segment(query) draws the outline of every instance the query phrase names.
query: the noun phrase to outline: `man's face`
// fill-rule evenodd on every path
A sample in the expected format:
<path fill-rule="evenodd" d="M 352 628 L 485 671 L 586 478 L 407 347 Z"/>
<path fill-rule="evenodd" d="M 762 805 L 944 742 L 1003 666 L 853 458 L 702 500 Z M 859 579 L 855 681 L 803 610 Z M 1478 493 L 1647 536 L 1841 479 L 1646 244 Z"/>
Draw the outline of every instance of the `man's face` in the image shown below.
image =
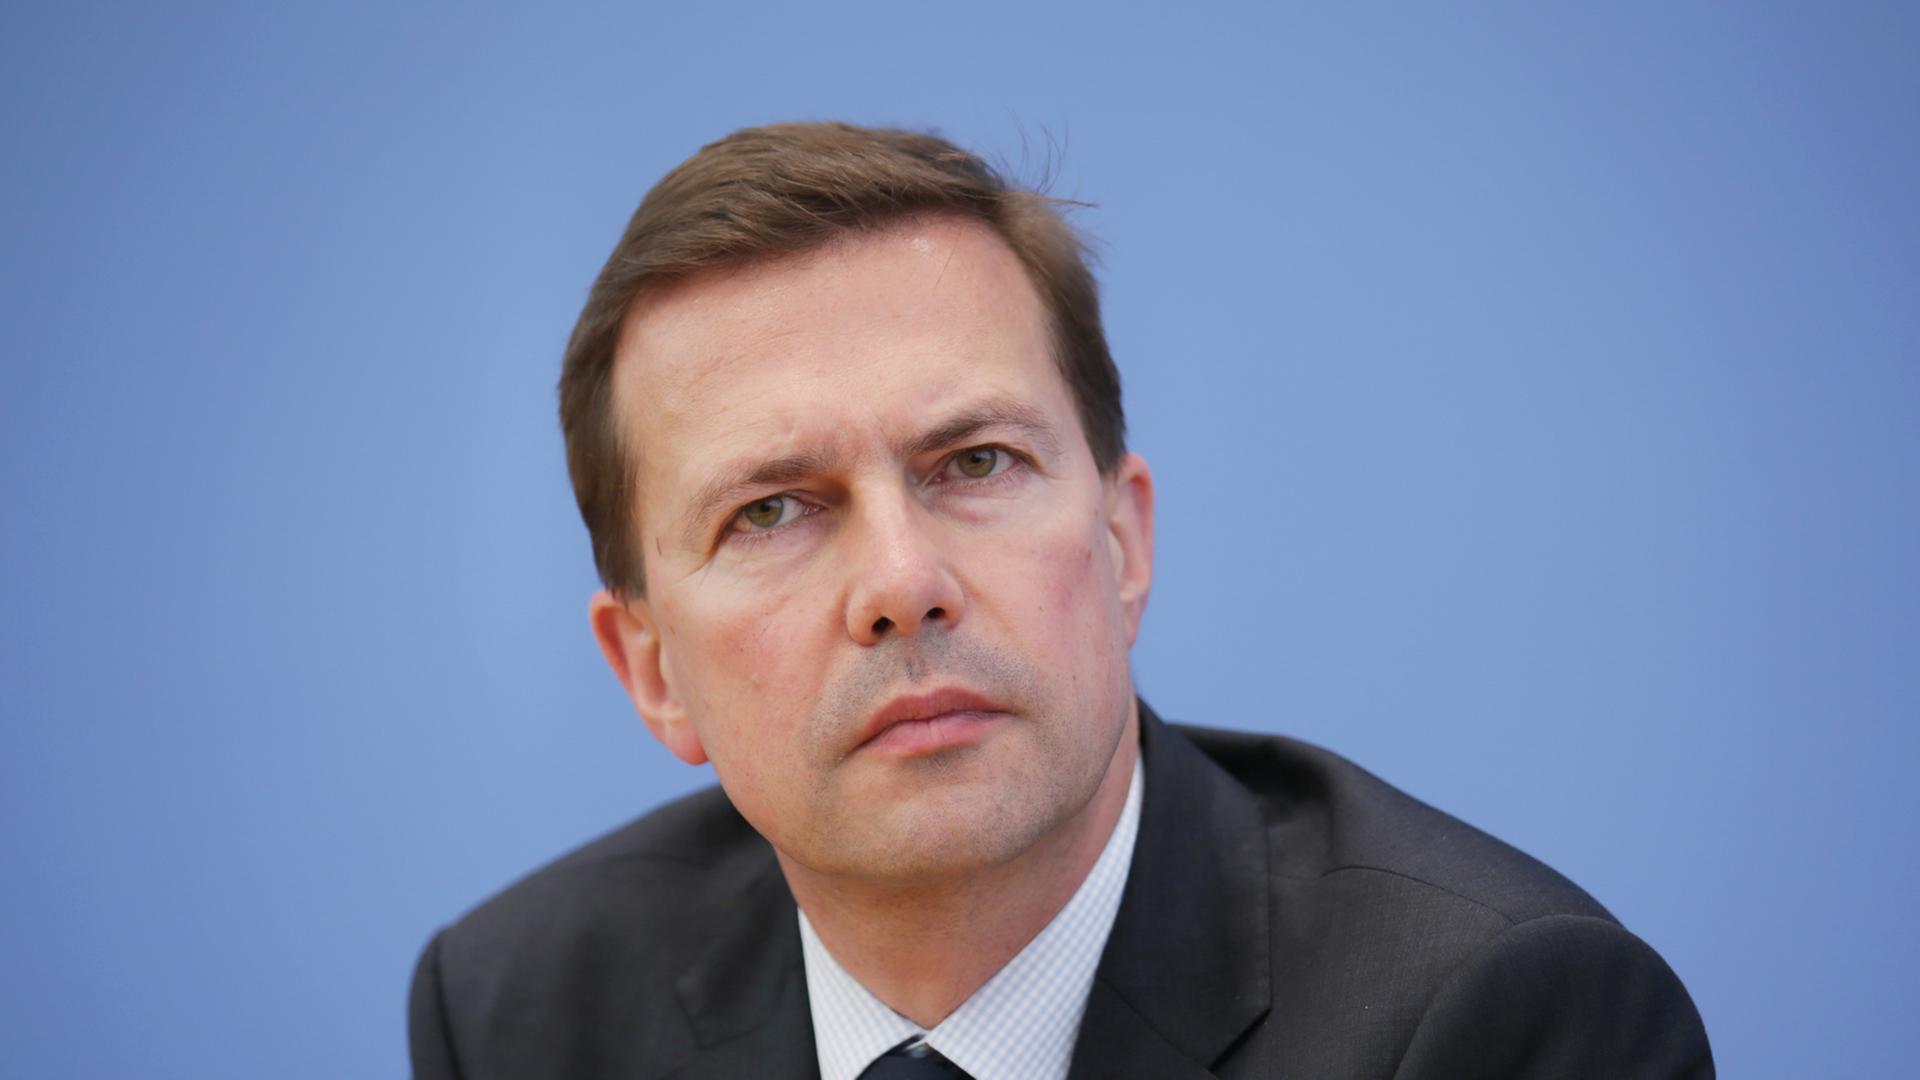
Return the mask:
<path fill-rule="evenodd" d="M 1143 612 L 1151 562 L 1151 484 L 1143 461 L 1130 454 L 1109 478 L 1099 474 L 1054 358 L 1047 313 L 1017 258 L 993 233 L 975 224 L 933 219 L 842 240 L 823 250 L 700 277 L 647 300 L 628 319 L 616 357 L 615 402 L 639 464 L 637 523 L 648 585 L 645 600 L 596 599 L 595 632 L 651 729 L 688 762 L 710 759 L 733 804 L 787 859 L 821 875 L 907 882 L 1002 865 L 1085 815 L 1097 791 L 1123 790 L 1133 751 L 1115 754 L 1135 721 L 1127 655 Z"/>

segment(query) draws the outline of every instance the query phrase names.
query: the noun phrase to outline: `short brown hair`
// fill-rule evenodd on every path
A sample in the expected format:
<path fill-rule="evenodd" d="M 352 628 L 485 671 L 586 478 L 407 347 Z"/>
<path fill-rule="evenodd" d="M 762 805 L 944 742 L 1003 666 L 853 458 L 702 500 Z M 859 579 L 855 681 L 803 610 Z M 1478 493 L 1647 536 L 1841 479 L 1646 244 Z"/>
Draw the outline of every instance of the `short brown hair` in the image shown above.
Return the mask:
<path fill-rule="evenodd" d="M 575 496 L 590 534 L 598 574 L 609 590 L 632 597 L 644 594 L 643 566 L 633 515 L 637 463 L 621 433 L 612 394 L 614 352 L 625 318 L 643 293 L 697 273 L 812 249 L 849 232 L 878 229 L 918 215 L 951 215 L 985 224 L 1021 259 L 1052 319 L 1057 362 L 1074 398 L 1090 450 L 1102 472 L 1110 472 L 1126 449 L 1118 374 L 1106 344 L 1085 243 L 1061 215 L 1061 201 L 1013 186 L 986 162 L 935 135 L 830 123 L 796 123 L 744 129 L 708 145 L 662 178 L 644 197 L 595 282 L 568 343 L 559 386 L 560 415 Z"/>

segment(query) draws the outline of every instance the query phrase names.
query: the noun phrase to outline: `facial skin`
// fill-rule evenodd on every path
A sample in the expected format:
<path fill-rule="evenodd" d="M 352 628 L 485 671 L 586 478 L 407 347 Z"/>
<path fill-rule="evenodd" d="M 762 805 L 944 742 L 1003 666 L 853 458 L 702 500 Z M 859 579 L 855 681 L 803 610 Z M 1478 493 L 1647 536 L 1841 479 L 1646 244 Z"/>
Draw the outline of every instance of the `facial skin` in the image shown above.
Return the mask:
<path fill-rule="evenodd" d="M 732 803 L 775 847 L 790 878 L 913 886 L 1001 868 L 1050 848 L 1096 851 L 1120 806 L 1138 747 L 1128 660 L 1150 584 L 1152 483 L 1144 461 L 1130 454 L 1106 477 L 1096 467 L 1053 353 L 1046 311 L 1017 258 L 992 232 L 974 223 L 932 218 L 842 239 L 824 249 L 696 278 L 643 301 L 629 318 L 616 355 L 615 402 L 639 464 L 636 521 L 645 560 L 645 598 L 596 597 L 592 615 L 597 638 L 651 731 L 686 762 L 711 761 Z M 877 713 L 896 698 L 946 689 L 972 691 L 998 708 L 867 740 Z"/>

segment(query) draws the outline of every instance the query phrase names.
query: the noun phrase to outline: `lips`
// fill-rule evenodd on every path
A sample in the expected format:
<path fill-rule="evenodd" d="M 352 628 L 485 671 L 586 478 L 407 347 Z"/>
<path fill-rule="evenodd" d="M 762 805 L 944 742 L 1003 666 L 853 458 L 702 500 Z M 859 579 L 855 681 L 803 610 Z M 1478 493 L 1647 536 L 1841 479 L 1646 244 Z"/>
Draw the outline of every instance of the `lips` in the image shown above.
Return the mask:
<path fill-rule="evenodd" d="M 944 688 L 926 693 L 898 697 L 890 701 L 871 717 L 863 727 L 856 750 L 874 749 L 910 754 L 942 749 L 971 741 L 985 727 L 1006 714 L 1005 708 L 989 697 L 963 688 Z"/>

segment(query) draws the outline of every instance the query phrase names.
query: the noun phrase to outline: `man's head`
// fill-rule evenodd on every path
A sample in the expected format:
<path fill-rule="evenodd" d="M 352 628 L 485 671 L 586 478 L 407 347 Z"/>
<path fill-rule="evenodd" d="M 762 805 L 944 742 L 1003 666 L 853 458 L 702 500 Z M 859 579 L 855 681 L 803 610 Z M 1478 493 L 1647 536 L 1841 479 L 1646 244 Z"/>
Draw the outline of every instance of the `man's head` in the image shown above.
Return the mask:
<path fill-rule="evenodd" d="M 1097 321 L 1092 285 L 1071 233 L 1042 201 L 1012 194 L 977 161 L 931 138 L 824 125 L 747 131 L 706 149 L 648 195 L 583 314 L 562 385 L 571 464 L 609 588 L 594 601 L 595 635 L 652 731 L 685 761 L 711 760 L 732 801 L 789 862 L 821 875 L 912 882 L 1005 864 L 1124 792 L 1133 714 L 1127 655 L 1144 607 L 1151 562 L 1151 482 L 1143 462 L 1122 450 L 1117 385 Z M 685 231 L 744 245 L 733 257 L 694 256 Z M 1007 236 L 1013 220 L 1054 259 L 1042 269 Z M 601 309 L 610 280 L 637 279 L 616 319 Z M 662 245 L 688 266 L 671 275 L 636 273 L 667 261 Z M 612 333 L 596 363 L 588 347 L 611 317 Z M 747 238 L 779 234 L 786 247 L 747 249 Z M 595 498 L 625 499 L 597 523 Z M 582 474 L 598 468 L 625 472 L 623 482 Z"/>
<path fill-rule="evenodd" d="M 1050 198 L 1015 189 L 978 158 L 935 136 L 833 123 L 803 123 L 745 129 L 713 143 L 667 174 L 645 197 L 596 280 L 568 343 L 559 390 L 570 472 L 601 580 L 613 592 L 636 596 L 645 592 L 645 573 L 634 520 L 635 418 L 616 415 L 611 385 L 619 332 L 639 299 L 699 274 L 805 252 L 847 235 L 879 229 L 912 217 L 938 215 L 975 221 L 993 231 L 1020 260 L 1049 314 L 1054 358 L 1072 392 L 1089 445 L 1102 471 L 1111 471 L 1126 449 L 1119 379 L 1101 326 L 1096 283 L 1085 261 L 1085 248 Z"/>

